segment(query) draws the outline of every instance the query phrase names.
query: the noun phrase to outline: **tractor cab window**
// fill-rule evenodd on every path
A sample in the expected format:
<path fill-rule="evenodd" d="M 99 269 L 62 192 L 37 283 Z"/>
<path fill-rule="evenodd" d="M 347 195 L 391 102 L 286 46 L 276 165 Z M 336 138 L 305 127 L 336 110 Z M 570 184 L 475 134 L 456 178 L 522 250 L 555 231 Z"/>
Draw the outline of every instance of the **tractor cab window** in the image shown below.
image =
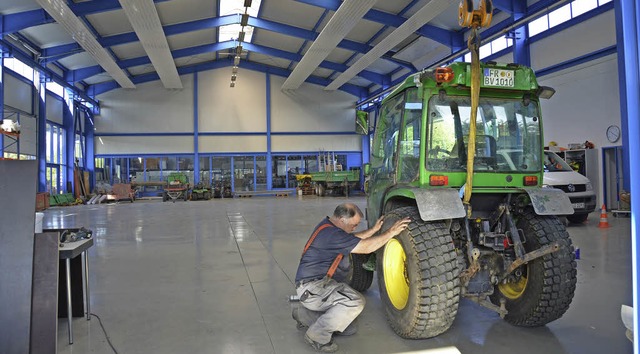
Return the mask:
<path fill-rule="evenodd" d="M 399 152 L 399 159 L 398 163 L 399 169 L 399 182 L 409 182 L 418 178 L 419 174 L 420 140 L 420 130 L 422 118 L 422 101 L 418 94 L 418 89 L 414 88 L 406 91 L 406 101 L 404 105 L 404 121 L 400 143 Z"/>
<path fill-rule="evenodd" d="M 404 95 L 400 94 L 384 104 L 381 111 L 381 118 L 376 128 L 376 133 L 375 145 L 373 146 L 372 153 L 371 165 L 374 171 L 389 176 L 396 171 L 396 153 L 398 142 L 398 136 L 400 132 L 400 127 L 402 116 L 404 109 Z"/>
<path fill-rule="evenodd" d="M 539 171 L 541 166 L 540 125 L 538 106 L 534 101 L 524 103 L 522 99 L 481 98 L 477 113 L 476 132 L 476 150 L 474 156 L 474 169 L 478 171 L 515 172 L 530 172 Z M 470 121 L 470 97 L 446 96 L 434 96 L 429 101 L 427 136 L 427 169 L 434 171 L 466 171 L 467 149 Z"/>

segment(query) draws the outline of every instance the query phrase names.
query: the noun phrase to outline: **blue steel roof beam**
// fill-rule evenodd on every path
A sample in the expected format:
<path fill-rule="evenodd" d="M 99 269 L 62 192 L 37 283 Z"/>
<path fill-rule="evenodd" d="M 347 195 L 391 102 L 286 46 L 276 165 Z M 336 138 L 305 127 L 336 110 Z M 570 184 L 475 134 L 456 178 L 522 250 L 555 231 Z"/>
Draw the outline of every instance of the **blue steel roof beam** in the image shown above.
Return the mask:
<path fill-rule="evenodd" d="M 67 4 L 72 11 L 77 15 L 75 16 L 81 16 L 120 9 L 122 8 L 118 0 L 101 0 L 99 1 L 90 1 L 75 3 L 71 1 L 68 1 Z M 155 4 L 156 3 L 163 2 L 170 0 L 153 0 Z"/>
<path fill-rule="evenodd" d="M 229 49 L 235 48 L 235 41 L 227 41 L 219 43 L 211 44 L 171 51 L 173 57 L 177 58 Z M 302 56 L 298 54 L 249 43 L 243 43 L 244 48 L 250 51 L 295 61 L 301 60 Z M 99 66 L 90 67 L 69 71 L 65 77 L 69 81 L 77 81 L 82 80 L 105 71 Z M 123 69 L 151 63 L 149 58 L 145 56 L 141 57 L 118 61 L 117 64 Z M 381 85 L 390 81 L 388 77 L 372 72 L 364 70 L 359 76 L 377 84 Z M 349 68 L 345 65 L 327 61 L 323 61 L 320 65 L 320 67 L 343 72 Z"/>
<path fill-rule="evenodd" d="M 17 13 L 2 15 L 3 19 L 3 24 L 0 35 L 3 35 L 17 32 L 23 29 L 44 24 L 55 22 L 55 21 L 43 8 L 38 10 L 34 10 Z"/>
<path fill-rule="evenodd" d="M 199 20 L 172 25 L 164 26 L 165 35 L 170 35 L 210 28 L 231 24 L 238 23 L 238 16 L 234 15 Z M 319 34 L 317 32 L 254 17 L 250 17 L 248 24 L 254 27 L 271 31 L 308 40 L 315 40 Z M 78 44 L 67 44 L 59 46 L 45 49 L 43 55 L 45 62 L 49 62 L 53 60 L 58 60 L 66 56 L 72 55 L 82 50 Z M 107 47 L 137 41 L 138 39 L 134 32 L 131 32 L 122 34 L 99 38 L 98 41 L 102 46 Z M 341 48 L 364 53 L 373 48 L 369 45 L 345 39 L 337 45 Z M 415 71 L 417 69 L 410 63 L 390 57 L 394 54 L 390 53 L 382 57 L 397 64 Z"/>
<path fill-rule="evenodd" d="M 251 26 L 266 30 L 313 41 L 316 39 L 319 33 L 312 31 L 268 20 L 250 17 L 248 23 Z M 360 53 L 365 53 L 374 47 L 366 44 L 344 39 L 337 46 L 341 48 L 359 52 Z M 402 66 L 415 69 L 412 64 L 391 57 L 392 54 L 383 55 L 383 58 Z"/>
<path fill-rule="evenodd" d="M 302 55 L 295 53 L 280 50 L 262 46 L 251 43 L 243 43 L 244 48 L 250 51 L 282 58 L 293 61 L 299 61 L 302 59 Z M 365 70 L 358 75 L 361 77 L 377 84 L 382 84 L 388 80 L 384 75 Z M 348 66 L 343 64 L 327 61 L 325 60 L 319 64 L 319 67 L 342 72 L 347 70 Z"/>
<path fill-rule="evenodd" d="M 465 39 L 461 33 L 445 30 L 438 27 L 427 24 L 415 32 L 420 35 L 429 38 L 450 47 L 461 46 Z M 364 19 L 370 20 L 376 22 L 389 26 L 398 27 L 403 24 L 406 20 L 404 17 L 383 12 L 378 10 L 373 9 L 365 14 Z M 295 0 L 299 2 L 335 11 L 339 8 L 342 3 L 340 0 Z"/>
<path fill-rule="evenodd" d="M 181 49 L 172 51 L 171 53 L 174 58 L 184 57 L 206 53 L 215 52 L 222 50 L 235 48 L 236 44 L 234 41 L 226 41 L 219 43 L 209 44 Z M 103 68 L 97 65 L 80 69 L 69 71 L 65 78 L 69 81 L 79 81 L 104 72 Z M 123 69 L 151 63 L 150 59 L 146 56 L 117 61 L 117 64 Z"/>
<path fill-rule="evenodd" d="M 54 81 L 63 86 L 69 85 L 65 80 L 56 73 L 51 70 L 43 65 L 35 61 L 31 56 L 26 54 L 21 50 L 17 48 L 10 43 L 0 38 L 0 48 L 2 48 L 2 51 L 9 51 L 12 55 L 33 68 L 41 72 L 45 73 L 46 77 L 50 78 Z M 75 94 L 96 106 L 99 106 L 99 103 L 88 95 L 87 93 L 82 91 L 75 87 L 71 87 Z M 117 85 L 115 81 L 113 82 Z"/>
<path fill-rule="evenodd" d="M 389 26 L 385 25 L 378 31 L 372 36 L 370 38 L 367 42 L 368 45 L 372 45 L 370 44 L 381 35 Z M 414 4 L 420 0 L 412 0 L 409 4 L 402 9 L 398 14 L 398 16 L 403 16 Z M 348 59 L 344 61 L 344 63 L 348 63 L 354 58 L 355 58 L 358 53 L 353 53 Z M 335 71 L 334 71 L 327 77 L 332 77 L 335 73 Z M 387 74 L 389 79 L 391 78 L 392 74 Z M 386 85 L 389 82 L 385 82 Z M 327 10 L 325 10 L 326 14 Z M 369 87 L 366 88 L 369 89 Z"/>
<path fill-rule="evenodd" d="M 17 32 L 26 28 L 32 27 L 55 22 L 53 18 L 43 9 L 32 10 L 4 15 L 4 25 L 1 31 L 1 35 Z M 77 3 L 69 2 L 67 4 L 77 16 L 81 16 L 120 9 L 122 9 L 118 0 L 101 0 L 99 1 L 93 1 Z M 154 0 L 155 3 L 162 2 L 169 0 Z"/>
<path fill-rule="evenodd" d="M 325 9 L 312 29 L 313 32 L 317 32 L 317 30 L 319 26 L 325 18 L 326 16 L 329 12 L 329 10 Z M 305 40 L 297 52 L 297 54 L 302 55 L 302 51 L 309 41 Z M 287 68 L 289 70 L 291 70 L 294 62 L 292 60 Z"/>
<path fill-rule="evenodd" d="M 232 66 L 233 62 L 229 60 L 216 60 L 190 66 L 178 68 L 179 75 L 183 75 L 196 72 Z M 244 61 L 240 63 L 240 68 L 248 69 L 273 74 L 284 77 L 288 77 L 292 71 L 286 69 L 269 66 L 252 62 Z M 88 86 L 87 91 L 94 95 L 98 95 L 114 89 L 119 88 L 118 84 L 114 81 L 110 81 Z M 365 88 L 357 85 L 345 84 L 339 89 L 362 99 L 367 93 Z M 159 80 L 157 73 L 150 73 L 133 77 L 132 81 L 136 84 L 152 81 Z M 319 77 L 311 76 L 305 81 L 322 86 L 328 85 L 330 81 Z"/>
<path fill-rule="evenodd" d="M 238 17 L 235 15 L 229 15 L 227 16 L 204 19 L 188 22 L 164 26 L 163 27 L 166 36 L 205 29 L 214 28 L 225 25 L 238 23 Z M 43 53 L 43 57 L 47 58 L 44 62 L 49 62 L 53 60 L 59 60 L 63 58 L 77 53 L 84 50 L 80 46 L 75 43 L 71 43 L 54 47 L 46 48 Z M 134 31 L 126 33 L 102 37 L 97 40 L 104 47 L 108 47 L 138 41 L 138 38 Z"/>
<path fill-rule="evenodd" d="M 492 0 L 494 8 L 507 13 L 512 14 L 520 11 L 526 9 L 526 1 L 516 0 Z"/>

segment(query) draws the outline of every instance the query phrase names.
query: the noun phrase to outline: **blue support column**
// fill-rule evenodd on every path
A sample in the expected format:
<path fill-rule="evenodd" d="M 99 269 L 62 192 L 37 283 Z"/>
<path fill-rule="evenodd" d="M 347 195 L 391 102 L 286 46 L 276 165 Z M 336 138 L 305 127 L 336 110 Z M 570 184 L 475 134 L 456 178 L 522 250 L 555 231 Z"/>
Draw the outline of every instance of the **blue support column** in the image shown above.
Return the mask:
<path fill-rule="evenodd" d="M 200 181 L 200 175 L 199 152 L 199 126 L 198 122 L 199 118 L 198 113 L 198 72 L 194 72 L 193 95 L 193 105 L 194 115 L 193 119 L 194 141 L 194 179 L 193 183 L 196 184 Z"/>
<path fill-rule="evenodd" d="M 84 132 L 85 136 L 85 170 L 89 171 L 90 175 L 89 184 L 89 192 L 93 191 L 95 183 L 95 154 L 94 150 L 95 146 L 94 141 L 95 143 L 94 135 L 95 129 L 94 124 L 95 124 L 93 115 L 89 109 L 84 110 L 85 114 L 85 122 L 84 126 L 85 130 Z"/>
<path fill-rule="evenodd" d="M 272 148 L 271 143 L 271 93 L 270 74 L 266 72 L 265 76 L 266 80 L 266 127 L 267 131 L 266 140 L 267 145 L 266 164 L 266 171 L 265 171 L 267 178 L 266 182 L 267 186 L 266 185 L 267 190 L 272 190 L 272 159 L 271 152 Z"/>
<path fill-rule="evenodd" d="M 640 103 L 640 75 L 639 68 L 640 50 L 638 43 L 640 36 L 640 8 L 634 0 L 615 0 L 615 12 L 617 27 L 618 49 L 618 56 L 624 58 L 624 71 L 620 81 L 621 106 L 623 113 L 621 119 L 623 130 L 623 153 L 624 167 L 629 166 L 628 171 L 624 173 L 625 190 L 630 190 L 632 203 L 631 210 L 632 261 L 633 297 L 633 305 L 635 313 L 634 320 L 634 353 L 639 354 L 639 335 L 638 335 L 640 311 L 638 300 L 638 294 L 640 290 L 638 280 L 638 255 L 640 251 L 640 246 L 637 240 L 639 228 L 638 224 L 639 208 L 637 207 L 640 196 L 640 164 L 637 158 L 640 154 L 640 147 L 637 143 L 631 144 L 640 134 L 640 111 L 638 107 Z M 631 160 L 629 156 L 637 157 Z"/>
<path fill-rule="evenodd" d="M 44 78 L 44 74 L 41 73 L 39 85 L 39 89 L 37 127 L 37 150 L 38 172 L 38 192 L 46 192 L 47 187 L 46 176 L 46 153 L 47 149 L 46 138 L 46 122 L 47 118 L 46 113 L 46 90 Z"/>
<path fill-rule="evenodd" d="M 67 190 L 67 185 L 71 184 L 71 188 L 73 188 L 75 155 L 74 157 L 75 145 L 74 117 L 66 101 L 63 98 L 63 128 L 65 132 L 65 141 L 64 160 L 63 165 L 66 171 L 65 172 L 66 179 L 65 184 L 62 188 L 67 193 L 72 193 L 73 190 Z"/>
<path fill-rule="evenodd" d="M 4 59 L 5 53 L 2 46 L 0 46 L 0 109 L 4 112 L 4 75 L 3 71 L 4 67 Z M 0 134 L 0 158 L 4 158 L 4 138 L 2 134 Z M 0 29 L 3 25 L 3 16 L 0 16 Z M 0 40 L 4 39 L 4 35 L 0 33 Z M 0 121 L 5 117 L 0 115 Z"/>
<path fill-rule="evenodd" d="M 528 28 L 526 24 L 516 29 L 513 33 L 513 59 L 515 63 L 531 67 L 531 62 L 530 49 L 528 41 Z M 513 22 L 516 22 L 525 16 L 526 8 L 526 2 L 522 2 L 514 1 L 512 6 L 516 7 L 512 16 Z"/>

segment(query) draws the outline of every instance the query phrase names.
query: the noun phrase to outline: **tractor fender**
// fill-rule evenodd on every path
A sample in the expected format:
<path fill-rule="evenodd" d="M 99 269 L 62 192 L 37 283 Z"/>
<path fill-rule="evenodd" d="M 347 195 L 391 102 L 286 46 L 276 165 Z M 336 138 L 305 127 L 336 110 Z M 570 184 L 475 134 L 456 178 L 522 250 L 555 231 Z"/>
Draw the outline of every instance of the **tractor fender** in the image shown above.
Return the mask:
<path fill-rule="evenodd" d="M 435 189 L 409 188 L 408 192 L 413 193 L 419 212 L 420 216 L 423 221 L 430 221 L 450 219 L 461 218 L 465 216 L 464 206 L 457 190 L 449 188 Z"/>
<path fill-rule="evenodd" d="M 560 189 L 548 188 L 524 188 L 525 192 L 529 195 L 534 211 L 539 215 L 570 215 L 574 213 L 574 210 L 568 196 Z"/>

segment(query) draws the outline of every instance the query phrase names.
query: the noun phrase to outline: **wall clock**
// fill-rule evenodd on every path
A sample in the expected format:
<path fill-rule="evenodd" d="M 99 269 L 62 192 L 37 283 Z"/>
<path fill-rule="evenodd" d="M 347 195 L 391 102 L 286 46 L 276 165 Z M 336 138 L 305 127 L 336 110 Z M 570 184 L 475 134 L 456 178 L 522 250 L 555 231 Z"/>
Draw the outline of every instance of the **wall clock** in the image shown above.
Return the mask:
<path fill-rule="evenodd" d="M 612 143 L 616 143 L 619 139 L 621 134 L 619 126 L 615 125 L 612 125 L 607 128 L 606 133 L 607 139 Z"/>

